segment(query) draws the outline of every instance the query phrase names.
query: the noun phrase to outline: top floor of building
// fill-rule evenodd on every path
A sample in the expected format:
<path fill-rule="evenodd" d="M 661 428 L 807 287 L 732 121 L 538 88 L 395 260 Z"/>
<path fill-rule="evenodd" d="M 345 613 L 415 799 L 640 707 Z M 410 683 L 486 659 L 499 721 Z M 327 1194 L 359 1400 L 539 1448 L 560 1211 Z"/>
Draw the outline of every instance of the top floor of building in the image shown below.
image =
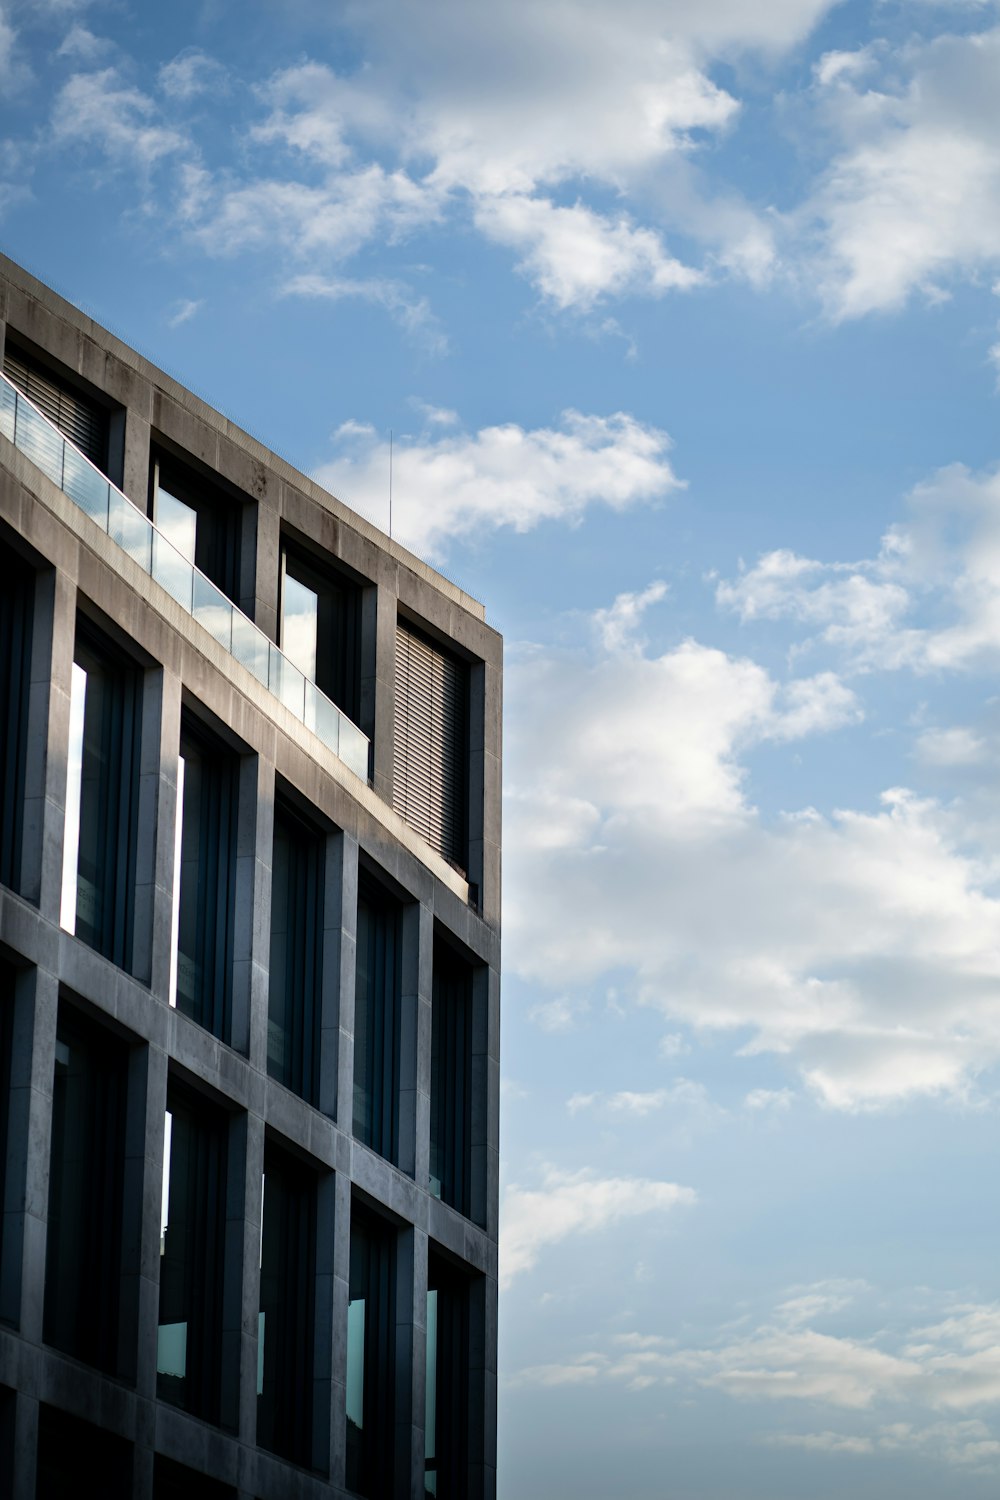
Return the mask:
<path fill-rule="evenodd" d="M 233 686 L 282 729 L 294 718 L 305 749 L 319 739 L 321 763 L 376 821 L 389 845 L 401 845 L 493 928 L 499 925 L 500 846 L 501 640 L 486 622 L 483 606 L 7 258 L 0 256 L 0 430 L 105 532 L 130 578 L 136 562 L 149 579 L 142 603 L 173 618 L 178 607 L 222 644 Z"/>

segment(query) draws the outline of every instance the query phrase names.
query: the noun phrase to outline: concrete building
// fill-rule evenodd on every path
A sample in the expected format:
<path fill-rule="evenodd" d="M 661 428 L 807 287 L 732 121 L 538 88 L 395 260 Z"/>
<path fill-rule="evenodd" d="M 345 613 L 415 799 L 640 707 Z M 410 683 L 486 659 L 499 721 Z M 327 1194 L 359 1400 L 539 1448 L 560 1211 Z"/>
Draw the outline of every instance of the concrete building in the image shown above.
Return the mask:
<path fill-rule="evenodd" d="M 169 1497 L 489 1496 L 495 1493 L 499 981 L 501 644 L 479 604 L 10 261 L 0 257 L 0 1495 Z"/>

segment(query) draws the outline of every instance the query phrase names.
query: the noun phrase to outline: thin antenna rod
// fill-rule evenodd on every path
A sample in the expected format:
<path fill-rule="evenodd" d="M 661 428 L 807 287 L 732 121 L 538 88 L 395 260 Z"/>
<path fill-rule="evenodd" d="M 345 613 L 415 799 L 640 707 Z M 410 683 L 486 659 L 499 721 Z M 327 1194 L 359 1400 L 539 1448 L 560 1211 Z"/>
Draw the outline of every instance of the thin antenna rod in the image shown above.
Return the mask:
<path fill-rule="evenodd" d="M 390 429 L 389 473 L 389 537 L 390 541 L 392 537 L 392 503 L 393 437 L 392 429 Z"/>

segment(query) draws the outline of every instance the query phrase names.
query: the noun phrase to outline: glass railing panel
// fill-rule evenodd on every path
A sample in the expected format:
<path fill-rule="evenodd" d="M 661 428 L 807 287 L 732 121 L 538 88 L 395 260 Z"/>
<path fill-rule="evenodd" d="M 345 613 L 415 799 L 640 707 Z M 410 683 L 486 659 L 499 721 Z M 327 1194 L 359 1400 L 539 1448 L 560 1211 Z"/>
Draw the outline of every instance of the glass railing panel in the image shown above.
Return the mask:
<path fill-rule="evenodd" d="M 15 443 L 58 487 L 62 485 L 62 465 L 64 440 L 58 430 L 54 427 L 24 399 L 18 397 L 15 419 Z"/>
<path fill-rule="evenodd" d="M 0 432 L 18 447 L 196 620 L 362 779 L 368 778 L 369 740 L 200 570 L 159 531 L 140 510 L 61 434 L 4 376 L 0 375 Z"/>
<path fill-rule="evenodd" d="M 234 611 L 232 626 L 232 655 L 251 672 L 264 687 L 268 687 L 269 677 L 269 653 L 272 645 L 259 629 L 242 613 Z"/>
<path fill-rule="evenodd" d="M 339 758 L 362 780 L 367 780 L 369 776 L 369 739 L 351 720 L 340 713 Z"/>
<path fill-rule="evenodd" d="M 307 680 L 305 686 L 305 707 L 304 722 L 333 752 L 339 755 L 342 713 L 311 681 Z"/>
<path fill-rule="evenodd" d="M 5 381 L 0 384 L 0 433 L 13 443 L 15 439 L 15 417 L 17 397 L 14 388 Z"/>
<path fill-rule="evenodd" d="M 303 674 L 272 644 L 269 655 L 269 689 L 300 721 L 304 721 L 305 715 L 304 705 L 306 680 Z"/>
<path fill-rule="evenodd" d="M 195 569 L 194 577 L 193 616 L 227 651 L 231 651 L 234 605 L 222 592 L 201 573 Z"/>
<path fill-rule="evenodd" d="M 193 596 L 195 569 L 192 563 L 161 533 L 153 529 L 152 576 L 189 614 L 193 613 Z"/>
<path fill-rule="evenodd" d="M 111 484 L 87 459 L 68 444 L 64 444 L 63 474 L 62 487 L 66 494 L 107 532 L 108 527 Z"/>
<path fill-rule="evenodd" d="M 153 527 L 146 517 L 118 490 L 112 486 L 110 493 L 108 535 L 140 565 L 147 574 L 151 572 L 151 562 Z"/>

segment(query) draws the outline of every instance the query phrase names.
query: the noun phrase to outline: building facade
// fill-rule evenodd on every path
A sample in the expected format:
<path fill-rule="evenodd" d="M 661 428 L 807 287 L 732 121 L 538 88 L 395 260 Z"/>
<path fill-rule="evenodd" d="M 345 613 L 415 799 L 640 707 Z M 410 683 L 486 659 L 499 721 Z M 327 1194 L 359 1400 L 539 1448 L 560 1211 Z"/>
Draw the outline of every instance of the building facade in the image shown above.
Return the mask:
<path fill-rule="evenodd" d="M 0 1495 L 167 1497 L 483 1497 L 495 1494 L 498 1141 L 501 643 L 476 602 L 7 259 L 0 259 Z"/>

